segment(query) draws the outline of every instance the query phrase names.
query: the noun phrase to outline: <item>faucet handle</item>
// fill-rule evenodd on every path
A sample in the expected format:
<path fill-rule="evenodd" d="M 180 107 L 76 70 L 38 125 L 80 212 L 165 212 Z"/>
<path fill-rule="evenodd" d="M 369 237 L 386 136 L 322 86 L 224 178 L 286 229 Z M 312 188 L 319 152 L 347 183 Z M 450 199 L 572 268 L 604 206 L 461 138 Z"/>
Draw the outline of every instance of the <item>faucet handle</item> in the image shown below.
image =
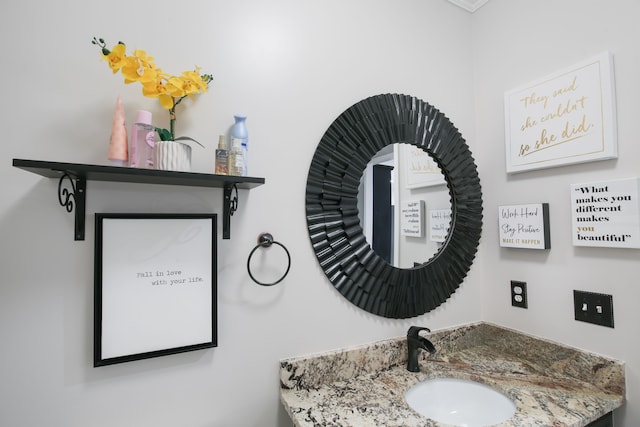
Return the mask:
<path fill-rule="evenodd" d="M 423 349 L 427 351 L 431 354 L 435 354 L 436 350 L 433 344 L 426 338 L 419 335 L 420 330 L 430 332 L 430 329 L 425 327 L 412 326 L 408 329 L 407 336 L 407 347 L 408 353 L 407 366 L 407 370 L 411 372 L 419 372 L 418 355 L 420 349 Z"/>
<path fill-rule="evenodd" d="M 407 337 L 410 337 L 415 338 L 419 337 L 419 332 L 425 330 L 423 331 L 431 332 L 429 328 L 426 327 L 412 326 L 408 329 L 407 333 Z"/>

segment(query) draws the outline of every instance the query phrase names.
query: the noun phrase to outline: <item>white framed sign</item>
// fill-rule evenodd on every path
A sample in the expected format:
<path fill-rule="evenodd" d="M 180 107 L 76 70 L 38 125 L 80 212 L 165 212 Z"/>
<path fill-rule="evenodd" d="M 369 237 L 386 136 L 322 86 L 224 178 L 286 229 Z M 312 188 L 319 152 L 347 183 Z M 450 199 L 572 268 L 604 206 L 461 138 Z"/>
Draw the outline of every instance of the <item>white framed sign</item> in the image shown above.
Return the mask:
<path fill-rule="evenodd" d="M 428 153 L 422 149 L 416 146 L 407 144 L 400 144 L 403 150 L 406 161 L 404 166 L 406 183 L 406 187 L 410 189 L 437 185 L 446 184 L 444 176 L 438 165 Z"/>
<path fill-rule="evenodd" d="M 521 248 L 532 249 L 550 249 L 549 205 L 545 203 L 537 204 L 511 205 L 499 206 L 498 210 L 499 226 L 499 238 L 501 247 Z"/>
<path fill-rule="evenodd" d="M 640 248 L 640 192 L 639 177 L 618 180 L 604 181 L 571 185 L 572 226 L 573 246 L 580 246 L 628 248 Z"/>
<path fill-rule="evenodd" d="M 96 213 L 96 226 L 94 304 L 94 367 L 213 347 L 217 346 L 216 321 L 216 214 L 106 214 Z"/>
<path fill-rule="evenodd" d="M 505 93 L 505 121 L 506 171 L 510 173 L 613 158 L 617 158 L 617 141 L 615 95 L 613 61 L 610 53 L 605 52 L 595 57 Z"/>
<path fill-rule="evenodd" d="M 401 202 L 401 235 L 412 237 L 424 237 L 424 208 L 425 204 L 423 200 L 410 200 Z"/>
<path fill-rule="evenodd" d="M 436 209 L 432 210 L 429 210 L 429 240 L 436 242 L 444 242 L 448 235 L 451 222 L 451 209 Z"/>

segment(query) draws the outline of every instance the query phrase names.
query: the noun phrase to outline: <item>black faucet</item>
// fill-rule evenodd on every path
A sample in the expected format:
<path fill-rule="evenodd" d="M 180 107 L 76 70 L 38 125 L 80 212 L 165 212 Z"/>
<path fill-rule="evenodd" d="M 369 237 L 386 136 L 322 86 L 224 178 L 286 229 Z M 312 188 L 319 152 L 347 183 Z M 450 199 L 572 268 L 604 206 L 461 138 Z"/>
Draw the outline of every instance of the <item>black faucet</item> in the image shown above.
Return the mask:
<path fill-rule="evenodd" d="M 419 372 L 418 355 L 420 349 L 427 350 L 430 354 L 434 354 L 436 350 L 433 344 L 427 339 L 419 335 L 420 330 L 430 332 L 430 329 L 423 327 L 411 326 L 407 333 L 408 359 L 407 366 L 407 370 L 411 372 Z"/>

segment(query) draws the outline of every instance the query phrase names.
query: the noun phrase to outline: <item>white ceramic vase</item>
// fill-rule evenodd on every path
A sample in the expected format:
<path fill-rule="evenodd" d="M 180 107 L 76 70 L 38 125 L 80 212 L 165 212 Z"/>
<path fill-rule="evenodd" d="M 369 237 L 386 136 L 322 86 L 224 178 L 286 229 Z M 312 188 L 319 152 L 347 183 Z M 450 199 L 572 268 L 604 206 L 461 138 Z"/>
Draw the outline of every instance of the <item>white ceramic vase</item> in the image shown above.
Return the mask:
<path fill-rule="evenodd" d="M 190 145 L 177 141 L 156 141 L 155 144 L 154 164 L 156 169 L 160 170 L 179 171 L 183 171 L 187 172 L 191 170 L 191 153 L 192 149 Z"/>

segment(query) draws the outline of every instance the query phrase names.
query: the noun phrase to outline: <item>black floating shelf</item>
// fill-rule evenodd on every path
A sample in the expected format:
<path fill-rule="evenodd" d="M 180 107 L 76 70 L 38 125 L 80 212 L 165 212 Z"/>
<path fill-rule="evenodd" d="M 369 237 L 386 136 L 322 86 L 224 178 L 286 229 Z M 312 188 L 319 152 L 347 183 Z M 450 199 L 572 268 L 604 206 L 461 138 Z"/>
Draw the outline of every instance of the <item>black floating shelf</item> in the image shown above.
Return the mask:
<path fill-rule="evenodd" d="M 253 188 L 265 183 L 265 178 L 220 175 L 188 172 L 181 172 L 98 165 L 17 159 L 13 159 L 13 166 L 48 178 L 59 179 L 58 194 L 60 204 L 70 212 L 75 210 L 75 240 L 84 240 L 85 228 L 85 217 L 86 181 L 98 181 L 119 182 L 218 188 L 223 188 L 223 239 L 230 239 L 230 217 L 237 208 L 237 193 L 232 200 L 232 190 Z M 65 179 L 69 181 L 72 190 L 63 187 Z"/>

